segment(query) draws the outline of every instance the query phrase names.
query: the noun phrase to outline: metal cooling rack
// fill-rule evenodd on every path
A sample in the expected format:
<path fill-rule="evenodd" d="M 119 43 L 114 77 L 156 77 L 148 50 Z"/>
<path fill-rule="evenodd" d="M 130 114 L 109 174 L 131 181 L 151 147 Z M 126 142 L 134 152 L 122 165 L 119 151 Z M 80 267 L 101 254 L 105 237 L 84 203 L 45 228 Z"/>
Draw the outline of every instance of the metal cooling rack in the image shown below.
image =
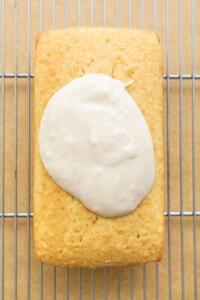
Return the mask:
<path fill-rule="evenodd" d="M 135 299 L 199 299 L 199 281 L 198 277 L 200 270 L 199 257 L 200 241 L 198 236 L 200 209 L 197 202 L 199 198 L 197 180 L 199 172 L 199 143 L 197 118 L 196 114 L 200 111 L 196 92 L 199 87 L 200 69 L 197 63 L 196 47 L 200 45 L 196 29 L 197 17 L 196 11 L 200 12 L 198 1 L 174 1 L 176 7 L 178 40 L 175 41 L 178 48 L 178 62 L 175 72 L 171 72 L 174 47 L 171 41 L 173 18 L 172 0 L 163 1 L 105 0 L 76 1 L 70 0 L 41 0 L 36 3 L 30 0 L 22 1 L 9 1 L 1 0 L 1 71 L 0 75 L 1 83 L 1 195 L 0 218 L 0 291 L 1 299 Z M 165 73 L 164 77 L 166 112 L 166 133 L 167 193 L 165 217 L 165 224 L 166 232 L 164 254 L 162 262 L 141 267 L 119 268 L 106 268 L 102 270 L 62 270 L 36 262 L 32 240 L 33 232 L 32 227 L 31 180 L 30 168 L 31 149 L 30 145 L 31 135 L 31 124 L 33 92 L 33 82 L 34 75 L 32 70 L 33 52 L 36 32 L 45 29 L 70 26 L 119 26 L 148 28 L 159 32 L 165 52 Z M 183 13 L 187 4 L 190 15 L 190 30 L 191 40 L 190 44 L 191 64 L 191 71 L 184 72 L 183 62 L 185 45 L 183 25 L 188 21 Z M 179 94 L 175 101 L 178 108 L 178 161 L 176 167 L 173 163 L 173 154 L 171 150 L 174 144 L 172 123 L 175 91 Z M 185 88 L 190 95 L 190 143 L 185 144 L 185 124 L 186 120 L 185 107 Z M 185 210 L 185 175 L 189 168 L 190 199 Z M 178 169 L 178 199 L 174 205 L 173 171 Z M 192 237 L 190 241 L 190 268 L 189 270 L 186 254 L 188 241 L 187 226 L 191 227 L 189 233 Z M 21 95 L 23 97 L 24 128 L 20 128 L 21 110 Z M 190 146 L 190 162 L 185 169 L 186 162 L 183 155 Z M 20 49 L 21 32 L 25 35 L 22 44 L 25 55 L 25 60 Z M 12 125 L 12 142 L 8 139 L 10 121 Z M 21 148 L 25 148 L 25 158 L 21 154 Z M 19 175 L 23 164 L 23 180 Z M 12 176 L 12 185 L 7 184 Z M 23 200 L 19 197 L 22 188 Z M 9 48 L 8 40 L 13 40 Z M 11 166 L 8 156 L 12 157 Z M 189 286 L 188 277 L 192 278 Z M 21 27 L 26 28 L 25 34 Z M 176 236 L 173 232 L 178 229 Z M 8 63 L 9 58 L 13 63 Z M 11 110 L 7 109 L 10 104 Z"/>

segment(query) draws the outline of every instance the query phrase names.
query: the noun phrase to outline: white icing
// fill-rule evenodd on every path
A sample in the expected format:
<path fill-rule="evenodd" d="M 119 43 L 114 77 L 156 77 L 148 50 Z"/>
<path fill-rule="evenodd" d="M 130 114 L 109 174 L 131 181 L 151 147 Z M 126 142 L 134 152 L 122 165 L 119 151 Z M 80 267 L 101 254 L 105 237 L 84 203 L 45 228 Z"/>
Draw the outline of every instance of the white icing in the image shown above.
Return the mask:
<path fill-rule="evenodd" d="M 46 106 L 41 122 L 39 133 L 39 147 L 42 161 L 47 171 L 58 185 L 78 199 L 90 210 L 106 217 L 113 217 L 123 215 L 132 211 L 148 193 L 153 183 L 155 174 L 154 153 L 150 133 L 146 122 L 136 103 L 125 89 L 131 82 L 125 84 L 104 74 L 88 74 L 74 80 L 55 93 Z"/>

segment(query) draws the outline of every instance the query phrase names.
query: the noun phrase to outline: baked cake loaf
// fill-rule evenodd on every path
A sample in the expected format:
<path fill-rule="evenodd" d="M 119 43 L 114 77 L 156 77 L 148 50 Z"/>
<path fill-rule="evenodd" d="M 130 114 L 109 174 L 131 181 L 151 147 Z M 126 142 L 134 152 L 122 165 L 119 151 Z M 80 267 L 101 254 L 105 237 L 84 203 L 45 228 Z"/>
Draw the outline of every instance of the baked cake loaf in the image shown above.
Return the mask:
<path fill-rule="evenodd" d="M 38 34 L 35 61 L 35 77 L 34 81 L 35 91 L 34 114 L 34 186 L 33 190 L 34 208 L 34 235 L 36 252 L 38 259 L 44 262 L 64 267 L 93 267 L 139 265 L 160 260 L 162 255 L 164 231 L 164 189 L 163 170 L 164 166 L 163 135 L 163 114 L 162 78 L 163 68 L 161 50 L 158 37 L 153 31 L 112 28 L 71 28 L 60 30 L 45 31 Z M 38 141 L 38 133 L 42 116 L 47 103 L 54 93 L 70 81 L 87 73 L 102 73 L 124 82 L 133 80 L 133 84 L 126 89 L 136 102 L 147 121 L 152 137 L 155 155 L 156 175 L 154 183 L 150 191 L 134 211 L 124 216 L 113 218 L 107 218 L 99 216 L 85 208 L 81 202 L 74 198 L 56 184 L 43 167 L 39 152 Z"/>

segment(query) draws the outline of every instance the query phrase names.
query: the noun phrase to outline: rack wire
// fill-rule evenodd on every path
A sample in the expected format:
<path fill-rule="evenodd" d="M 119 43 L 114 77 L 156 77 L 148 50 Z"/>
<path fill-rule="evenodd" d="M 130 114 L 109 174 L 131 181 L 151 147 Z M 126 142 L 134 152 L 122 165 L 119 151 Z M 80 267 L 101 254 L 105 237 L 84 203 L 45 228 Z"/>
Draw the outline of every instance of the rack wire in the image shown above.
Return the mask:
<path fill-rule="evenodd" d="M 1 87 L 1 167 L 0 238 L 0 291 L 1 299 L 130 299 L 198 299 L 200 287 L 200 238 L 198 234 L 200 227 L 200 181 L 200 122 L 198 116 L 200 112 L 200 103 L 198 97 L 200 86 L 200 58 L 196 49 L 200 47 L 199 23 L 200 1 L 168 0 L 140 0 L 41 0 L 37 2 L 28 0 L 12 1 L 1 0 L 1 69 L 0 73 Z M 161 39 L 165 64 L 164 82 L 166 154 L 166 180 L 165 239 L 164 252 L 162 261 L 141 267 L 107 268 L 99 270 L 71 269 L 61 269 L 37 262 L 34 251 L 33 240 L 33 210 L 31 198 L 31 130 L 34 72 L 33 74 L 34 53 L 36 33 L 46 29 L 72 26 L 117 26 L 150 29 L 157 31 Z"/>

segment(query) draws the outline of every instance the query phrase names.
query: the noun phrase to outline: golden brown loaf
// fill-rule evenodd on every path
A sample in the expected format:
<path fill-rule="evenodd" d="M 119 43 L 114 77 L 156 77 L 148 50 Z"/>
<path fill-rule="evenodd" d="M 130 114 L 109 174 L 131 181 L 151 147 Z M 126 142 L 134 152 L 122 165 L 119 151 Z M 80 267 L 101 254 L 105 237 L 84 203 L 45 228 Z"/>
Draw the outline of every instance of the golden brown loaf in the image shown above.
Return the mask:
<path fill-rule="evenodd" d="M 162 74 L 163 70 L 161 50 L 157 35 L 150 31 L 110 28 L 72 28 L 67 29 L 41 32 L 38 36 L 35 63 L 35 70 L 34 135 L 34 186 L 33 190 L 34 206 L 34 230 L 36 254 L 39 260 L 59 266 L 68 267 L 92 267 L 138 265 L 162 259 L 162 253 L 164 230 L 163 200 L 164 196 L 163 175 L 164 158 L 163 153 L 163 123 Z M 38 132 L 41 120 L 46 104 L 55 92 L 73 79 L 85 73 L 103 73 L 125 82 L 133 79 L 134 83 L 126 89 L 135 100 L 143 113 L 150 129 L 154 145 L 156 168 L 156 177 L 152 189 L 138 207 L 130 214 L 115 218 L 107 218 L 101 217 L 87 210 L 81 203 L 59 187 L 50 177 L 43 167 L 39 154 L 38 143 Z"/>

